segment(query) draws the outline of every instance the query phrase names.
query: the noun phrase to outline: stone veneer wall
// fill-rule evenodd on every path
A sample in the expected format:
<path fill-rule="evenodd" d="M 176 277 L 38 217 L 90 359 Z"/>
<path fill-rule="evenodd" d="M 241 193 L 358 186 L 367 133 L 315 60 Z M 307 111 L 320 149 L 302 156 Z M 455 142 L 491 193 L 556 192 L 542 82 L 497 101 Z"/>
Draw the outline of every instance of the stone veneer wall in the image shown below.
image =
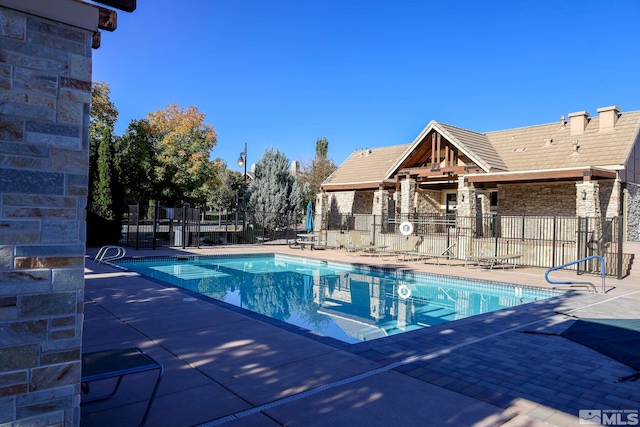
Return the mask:
<path fill-rule="evenodd" d="M 91 94 L 91 49 L 92 31 L 37 17 L 0 6 L 0 386 L 0 424 L 9 422 L 11 426 L 79 425 L 81 335 L 82 337 L 85 239 L 85 212 L 88 183 L 88 125 Z"/>
<path fill-rule="evenodd" d="M 372 214 L 372 209 L 374 197 L 374 191 L 370 190 L 360 191 L 356 192 L 354 199 L 353 210 L 353 214 Z"/>
<path fill-rule="evenodd" d="M 626 204 L 626 212 L 624 213 L 626 220 L 626 239 L 629 241 L 640 242 L 640 185 L 636 184 L 628 183 L 625 190 L 626 194 L 625 206 Z"/>
<path fill-rule="evenodd" d="M 520 184 L 498 184 L 498 202 L 497 213 L 504 215 L 521 215 L 526 212 L 529 215 L 543 215 L 576 216 L 576 189 L 574 181 L 566 183 L 542 183 Z"/>
<path fill-rule="evenodd" d="M 327 210 L 335 213 L 346 214 L 351 213 L 354 205 L 355 191 L 344 191 L 340 192 L 334 192 L 328 193 L 329 195 Z"/>
<path fill-rule="evenodd" d="M 442 194 L 440 190 L 426 190 L 416 189 L 417 198 L 417 212 L 422 213 L 432 214 L 436 214 L 441 213 L 441 194 Z"/>

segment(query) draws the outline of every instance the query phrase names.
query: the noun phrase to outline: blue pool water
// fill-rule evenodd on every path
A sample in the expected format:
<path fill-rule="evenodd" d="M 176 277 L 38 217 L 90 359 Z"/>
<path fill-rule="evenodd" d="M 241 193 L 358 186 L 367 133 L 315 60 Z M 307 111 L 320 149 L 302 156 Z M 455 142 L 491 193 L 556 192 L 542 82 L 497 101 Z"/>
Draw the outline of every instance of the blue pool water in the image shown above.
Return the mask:
<path fill-rule="evenodd" d="M 355 343 L 392 335 L 556 296 L 558 291 L 408 272 L 387 269 L 359 267 L 347 264 L 270 254 L 242 256 L 192 256 L 181 258 L 126 258 L 114 262 L 122 267 L 182 288 L 349 343 Z"/>

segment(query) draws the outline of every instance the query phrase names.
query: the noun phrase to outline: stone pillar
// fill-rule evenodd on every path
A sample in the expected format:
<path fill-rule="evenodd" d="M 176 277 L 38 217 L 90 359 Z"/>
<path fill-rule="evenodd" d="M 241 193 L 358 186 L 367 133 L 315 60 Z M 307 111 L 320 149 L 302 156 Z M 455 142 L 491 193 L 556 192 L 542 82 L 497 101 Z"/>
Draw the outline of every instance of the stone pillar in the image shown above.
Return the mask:
<path fill-rule="evenodd" d="M 491 226 L 490 207 L 490 198 L 489 193 L 482 189 L 476 189 L 478 203 L 477 201 L 477 213 L 480 219 L 481 225 L 480 231 L 482 234 L 482 236 L 491 236 L 492 234 Z"/>
<path fill-rule="evenodd" d="M 600 208 L 599 185 L 597 181 L 584 181 L 576 183 L 576 216 L 590 218 L 588 231 L 592 233 L 591 240 L 598 242 L 602 234 L 601 225 L 601 213 Z"/>
<path fill-rule="evenodd" d="M 0 44 L 4 52 L 0 68 L 0 97 L 2 101 L 0 119 L 0 148 L 4 156 L 0 169 L 0 302 L 0 425 L 36 425 L 79 426 L 85 240 L 85 212 L 88 190 L 88 132 L 92 78 L 91 61 L 93 32 L 97 30 L 98 11 L 90 5 L 64 0 L 28 3 L 24 6 L 0 6 Z"/>
<path fill-rule="evenodd" d="M 464 218 L 475 219 L 477 212 L 476 190 L 473 184 L 468 182 L 464 177 L 460 177 L 458 185 L 457 202 L 457 215 Z"/>
<path fill-rule="evenodd" d="M 613 187 L 611 193 L 607 206 L 605 214 L 606 218 L 611 218 L 619 215 L 622 213 L 621 192 L 621 183 L 619 178 L 616 178 L 613 183 Z"/>
<path fill-rule="evenodd" d="M 388 215 L 389 197 L 389 191 L 382 189 L 380 189 L 374 192 L 372 208 L 372 214 L 374 217 L 374 221 L 375 227 L 372 235 L 376 239 L 371 243 L 378 243 L 379 237 L 382 233 Z"/>
<path fill-rule="evenodd" d="M 324 230 L 328 230 L 328 216 L 330 208 L 329 199 L 330 198 L 328 193 L 321 192 L 316 195 L 315 215 L 314 222 L 314 231 Z"/>
<path fill-rule="evenodd" d="M 471 240 L 475 236 L 476 198 L 476 193 L 474 185 L 468 182 L 464 177 L 460 177 L 458 182 L 457 205 L 456 225 L 459 235 L 458 257 L 462 259 L 470 254 Z"/>
<path fill-rule="evenodd" d="M 414 179 L 408 178 L 401 181 L 401 198 L 400 213 L 402 218 L 406 218 L 410 214 L 415 213 L 415 204 L 416 182 Z"/>
<path fill-rule="evenodd" d="M 601 215 L 600 209 L 599 186 L 598 181 L 585 181 L 576 183 L 576 216 L 580 217 L 599 218 Z"/>

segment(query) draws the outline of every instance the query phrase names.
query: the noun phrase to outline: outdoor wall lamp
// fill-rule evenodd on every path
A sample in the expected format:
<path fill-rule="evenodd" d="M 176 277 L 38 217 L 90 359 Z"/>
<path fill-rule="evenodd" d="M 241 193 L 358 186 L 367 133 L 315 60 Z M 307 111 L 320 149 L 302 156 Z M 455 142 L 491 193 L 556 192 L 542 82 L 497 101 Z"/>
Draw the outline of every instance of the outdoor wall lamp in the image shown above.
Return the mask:
<path fill-rule="evenodd" d="M 586 200 L 587 194 L 588 193 L 584 190 L 582 190 L 581 194 L 582 200 Z"/>
<path fill-rule="evenodd" d="M 464 202 L 465 198 L 464 194 L 462 194 L 461 197 L 461 202 Z"/>

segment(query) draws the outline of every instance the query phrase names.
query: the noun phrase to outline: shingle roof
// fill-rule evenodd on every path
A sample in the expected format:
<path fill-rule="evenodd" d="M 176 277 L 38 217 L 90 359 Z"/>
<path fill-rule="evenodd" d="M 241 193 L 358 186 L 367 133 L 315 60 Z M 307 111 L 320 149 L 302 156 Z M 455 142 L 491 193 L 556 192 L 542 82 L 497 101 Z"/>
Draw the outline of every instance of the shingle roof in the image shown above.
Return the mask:
<path fill-rule="evenodd" d="M 490 132 L 480 133 L 446 124 L 431 121 L 411 144 L 355 151 L 323 184 L 358 184 L 380 182 L 393 176 L 404 160 L 423 140 L 431 130 L 435 130 L 465 153 L 482 168 L 487 172 L 509 172 L 560 169 L 576 167 L 601 167 L 620 168 L 626 163 L 640 133 L 640 111 L 623 112 L 619 115 L 613 131 L 600 131 L 600 116 L 591 118 L 582 134 L 572 136 L 570 121 L 563 125 L 559 122 Z"/>
<path fill-rule="evenodd" d="M 443 130 L 443 136 L 455 143 L 464 151 L 470 155 L 470 157 L 479 159 L 479 166 L 483 167 L 489 172 L 506 171 L 507 167 L 498 153 L 489 140 L 486 135 L 475 132 L 450 125 L 439 123 L 439 127 Z"/>
<path fill-rule="evenodd" d="M 382 182 L 390 169 L 398 158 L 409 148 L 410 144 L 392 146 L 379 148 L 359 150 L 354 151 L 337 170 L 324 181 L 323 185 L 329 185 Z"/>
<path fill-rule="evenodd" d="M 552 169 L 582 166 L 606 166 L 623 165 L 627 159 L 638 135 L 638 131 L 640 127 L 640 111 L 622 113 L 618 119 L 613 132 L 599 132 L 600 117 L 591 118 L 583 134 L 571 136 L 570 123 L 562 127 L 560 122 L 535 126 L 489 132 L 485 134 L 490 143 L 496 150 L 510 171 Z"/>

